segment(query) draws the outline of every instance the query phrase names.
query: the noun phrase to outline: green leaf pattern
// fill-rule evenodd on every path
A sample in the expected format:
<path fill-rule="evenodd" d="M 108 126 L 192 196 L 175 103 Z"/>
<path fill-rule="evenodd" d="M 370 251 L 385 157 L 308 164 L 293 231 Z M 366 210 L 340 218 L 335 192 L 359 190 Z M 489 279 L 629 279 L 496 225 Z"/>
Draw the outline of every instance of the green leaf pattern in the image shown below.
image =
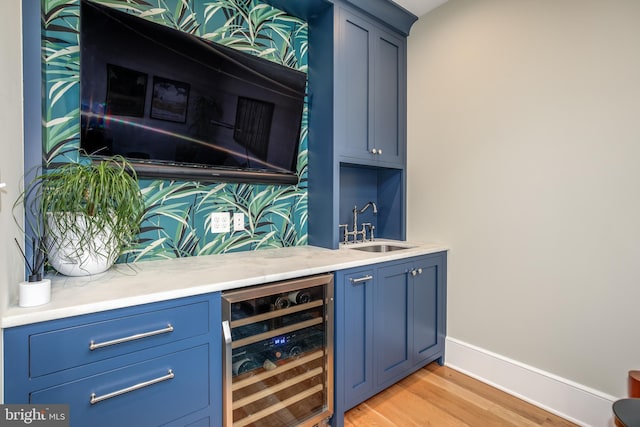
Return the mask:
<path fill-rule="evenodd" d="M 307 161 L 308 111 L 306 107 L 303 118 L 298 161 L 299 183 L 290 186 L 218 183 L 205 185 L 197 182 L 183 182 L 163 180 L 141 180 L 140 184 L 145 202 L 145 215 L 137 245 L 121 256 L 120 263 L 203 255 L 307 244 Z M 302 71 L 307 73 L 308 27 L 305 22 L 257 0 L 95 0 L 100 3 L 152 21 L 181 30 Z M 43 95 L 43 157 L 45 166 L 55 163 L 79 161 L 80 110 L 79 101 L 80 50 L 79 45 L 79 0 L 42 0 L 42 55 L 44 80 Z M 216 234 L 209 232 L 211 212 L 242 212 L 245 216 L 246 230 Z"/>

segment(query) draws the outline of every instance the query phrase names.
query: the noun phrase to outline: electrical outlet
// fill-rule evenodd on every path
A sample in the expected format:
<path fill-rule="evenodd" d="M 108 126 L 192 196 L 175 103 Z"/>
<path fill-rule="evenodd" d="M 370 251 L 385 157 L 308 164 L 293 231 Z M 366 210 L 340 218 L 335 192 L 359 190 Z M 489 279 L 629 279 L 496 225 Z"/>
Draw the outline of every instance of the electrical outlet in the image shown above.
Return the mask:
<path fill-rule="evenodd" d="M 211 233 L 223 233 L 230 232 L 230 214 L 227 212 L 215 212 L 211 214 Z"/>
<path fill-rule="evenodd" d="M 245 230 L 244 218 L 244 214 L 242 212 L 238 213 L 234 213 L 233 218 L 234 231 L 241 231 Z"/>

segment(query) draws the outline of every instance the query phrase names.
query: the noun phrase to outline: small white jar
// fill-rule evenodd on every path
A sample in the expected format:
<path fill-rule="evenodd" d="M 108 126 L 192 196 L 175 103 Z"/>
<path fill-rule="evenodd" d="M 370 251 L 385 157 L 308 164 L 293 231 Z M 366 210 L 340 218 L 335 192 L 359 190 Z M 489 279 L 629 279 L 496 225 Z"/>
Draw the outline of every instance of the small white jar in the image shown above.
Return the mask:
<path fill-rule="evenodd" d="M 45 279 L 35 282 L 19 282 L 19 307 L 31 307 L 45 304 L 50 301 L 51 293 L 51 279 Z"/>

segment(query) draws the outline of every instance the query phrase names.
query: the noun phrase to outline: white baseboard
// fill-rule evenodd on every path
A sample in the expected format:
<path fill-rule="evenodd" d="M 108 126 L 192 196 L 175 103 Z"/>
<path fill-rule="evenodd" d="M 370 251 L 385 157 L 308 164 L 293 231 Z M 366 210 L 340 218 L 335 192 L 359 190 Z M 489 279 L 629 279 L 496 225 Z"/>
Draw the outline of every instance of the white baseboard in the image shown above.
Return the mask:
<path fill-rule="evenodd" d="M 577 424 L 586 427 L 614 427 L 612 405 L 616 398 L 572 381 L 522 363 L 453 338 L 446 337 L 445 365 L 468 375 Z"/>

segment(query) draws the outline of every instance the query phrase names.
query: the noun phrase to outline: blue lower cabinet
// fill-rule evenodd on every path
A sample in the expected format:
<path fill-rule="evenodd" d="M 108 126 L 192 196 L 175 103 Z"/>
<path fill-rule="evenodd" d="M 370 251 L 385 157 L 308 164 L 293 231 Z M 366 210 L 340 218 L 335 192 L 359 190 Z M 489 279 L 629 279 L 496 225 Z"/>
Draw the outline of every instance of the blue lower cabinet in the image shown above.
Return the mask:
<path fill-rule="evenodd" d="M 144 313 L 128 316 L 118 316 L 113 319 L 89 323 L 79 326 L 32 334 L 29 339 L 30 357 L 30 377 L 37 377 L 71 368 L 75 366 L 108 359 L 140 350 L 178 341 L 205 334 L 211 329 L 208 323 L 210 310 L 208 302 L 201 301 L 169 308 L 150 309 Z M 128 336 L 145 333 L 150 335 L 146 338 L 133 340 L 115 345 L 102 346 L 103 344 Z"/>
<path fill-rule="evenodd" d="M 343 427 L 345 412 L 434 360 L 443 362 L 446 331 L 446 252 L 433 254 L 378 264 L 373 267 L 340 271 L 336 273 L 335 352 L 335 414 L 332 421 L 333 427 Z"/>
<path fill-rule="evenodd" d="M 4 371 L 5 403 L 68 404 L 70 425 L 74 427 L 95 426 L 210 426 L 222 426 L 222 401 L 221 334 L 220 293 L 156 303 L 12 328 L 4 330 L 5 367 L 13 367 Z"/>
<path fill-rule="evenodd" d="M 33 392 L 30 401 L 35 404 L 68 403 L 70 407 L 72 424 L 81 426 L 110 427 L 118 425 L 153 426 L 164 424 L 208 407 L 209 403 L 209 345 L 204 345 L 99 374 L 95 376 Z"/>

